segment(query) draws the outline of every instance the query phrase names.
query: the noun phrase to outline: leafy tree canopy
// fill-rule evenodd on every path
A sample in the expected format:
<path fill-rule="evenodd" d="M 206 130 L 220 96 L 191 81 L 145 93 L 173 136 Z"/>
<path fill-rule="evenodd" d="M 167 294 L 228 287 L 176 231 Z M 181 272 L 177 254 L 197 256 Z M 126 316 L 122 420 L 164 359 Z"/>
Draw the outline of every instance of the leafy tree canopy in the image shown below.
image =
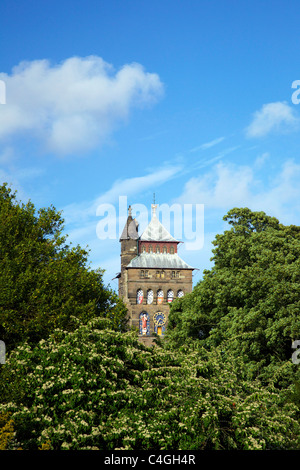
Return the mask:
<path fill-rule="evenodd" d="M 114 328 L 125 330 L 126 308 L 113 291 L 103 285 L 103 269 L 91 270 L 88 266 L 88 252 L 79 246 L 72 247 L 67 244 L 63 232 L 63 217 L 53 206 L 36 211 L 32 201 L 26 204 L 17 202 L 15 193 L 5 184 L 0 187 L 0 339 L 5 341 L 8 352 L 21 342 L 26 340 L 33 344 L 46 337 L 57 327 L 69 330 L 75 327 L 74 318 L 79 318 L 84 322 L 95 316 L 107 316 L 114 320 Z"/>
<path fill-rule="evenodd" d="M 196 341 L 212 350 L 219 345 L 224 350 L 229 350 L 237 357 L 241 356 L 248 365 L 249 372 L 254 378 L 263 371 L 266 376 L 272 376 L 276 367 L 278 375 L 278 384 L 282 379 L 279 371 L 286 370 L 282 365 L 287 361 L 291 363 L 292 351 L 292 342 L 300 338 L 300 227 L 281 225 L 277 219 L 268 216 L 263 212 L 253 212 L 247 208 L 234 208 L 224 218 L 232 227 L 214 239 L 213 259 L 214 265 L 212 269 L 204 271 L 203 278 L 190 294 L 181 300 L 176 300 L 172 305 L 169 317 L 168 334 L 170 344 L 178 345 Z M 287 379 L 288 383 L 296 373 L 296 366 Z"/>
<path fill-rule="evenodd" d="M 57 330 L 46 340 L 41 341 L 33 348 L 24 343 L 14 350 L 3 368 L 3 379 L 0 383 L 0 394 L 2 401 L 0 412 L 6 433 L 3 440 L 7 449 L 89 449 L 135 449 L 139 450 L 178 449 L 295 449 L 299 444 L 299 423 L 295 406 L 284 392 L 279 392 L 272 386 L 262 387 L 258 381 L 246 380 L 245 365 L 235 357 L 234 362 L 229 354 L 225 361 L 218 349 L 211 353 L 200 347 L 193 350 L 184 348 L 174 351 L 157 347 L 150 349 L 143 346 L 132 333 L 122 333 L 111 330 L 111 324 L 105 319 L 95 318 L 86 325 L 81 325 L 72 332 Z M 13 425 L 14 439 L 7 432 Z"/>

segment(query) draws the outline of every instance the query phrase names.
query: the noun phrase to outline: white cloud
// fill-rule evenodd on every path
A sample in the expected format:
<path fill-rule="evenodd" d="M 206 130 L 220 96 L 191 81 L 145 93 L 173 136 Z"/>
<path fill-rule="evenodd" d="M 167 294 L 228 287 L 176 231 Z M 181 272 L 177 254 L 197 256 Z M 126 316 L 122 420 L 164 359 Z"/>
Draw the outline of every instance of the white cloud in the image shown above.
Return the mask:
<path fill-rule="evenodd" d="M 204 143 L 199 146 L 195 147 L 190 150 L 190 152 L 195 152 L 201 150 L 205 150 L 212 147 L 216 145 L 224 140 L 224 137 L 220 137 L 208 142 Z"/>
<path fill-rule="evenodd" d="M 297 124 L 299 124 L 299 120 L 293 108 L 291 108 L 286 102 L 274 102 L 272 103 L 264 104 L 260 110 L 254 113 L 253 119 L 250 125 L 246 129 L 246 135 L 249 137 L 262 137 L 273 131 L 281 131 L 292 130 L 296 128 Z"/>
<path fill-rule="evenodd" d="M 0 154 L 0 165 L 5 165 L 10 163 L 14 160 L 15 156 L 14 150 L 13 147 L 9 146 L 3 148 Z"/>
<path fill-rule="evenodd" d="M 36 178 L 41 176 L 44 172 L 44 170 L 36 166 L 24 166 L 20 168 L 16 165 L 16 161 L 18 157 L 15 152 L 13 146 L 5 146 L 0 153 L 0 184 L 7 183 L 13 192 L 17 191 L 17 200 L 20 201 L 20 200 L 25 201 L 31 199 L 25 188 L 26 183 L 31 184 Z"/>
<path fill-rule="evenodd" d="M 99 197 L 97 201 L 98 204 L 110 202 L 111 203 L 117 201 L 120 195 L 132 196 L 146 190 L 150 188 L 154 188 L 159 185 L 169 180 L 178 174 L 181 170 L 181 166 L 176 166 L 166 167 L 153 172 L 146 175 L 124 179 L 125 180 L 117 180 L 110 189 L 104 194 Z"/>
<path fill-rule="evenodd" d="M 116 181 L 108 191 L 93 200 L 70 204 L 62 208 L 62 215 L 66 223 L 66 231 L 71 241 L 78 243 L 82 240 L 90 245 L 96 240 L 99 242 L 96 231 L 97 225 L 107 208 L 112 209 L 113 211 L 112 217 L 116 217 L 116 237 L 118 238 L 119 234 L 118 231 L 123 229 L 126 220 L 128 205 L 134 205 L 138 209 L 139 204 L 132 200 L 133 196 L 137 196 L 150 188 L 154 188 L 176 176 L 180 172 L 180 167 L 167 167 L 161 170 L 153 172 L 143 176 L 124 179 Z"/>
<path fill-rule="evenodd" d="M 0 79 L 5 81 L 7 93 L 6 105 L 1 107 L 0 122 L 0 140 L 22 134 L 33 136 L 41 141 L 46 149 L 62 154 L 81 152 L 104 143 L 116 126 L 127 119 L 132 108 L 138 106 L 145 106 L 151 104 L 161 97 L 163 90 L 163 86 L 158 75 L 153 73 L 147 73 L 140 64 L 127 64 L 117 71 L 109 64 L 99 57 L 95 56 L 90 56 L 85 58 L 72 57 L 57 65 L 52 65 L 46 60 L 38 60 L 30 62 L 23 62 L 13 69 L 11 75 L 0 73 Z"/>
<path fill-rule="evenodd" d="M 183 203 L 201 203 L 210 208 L 224 208 L 231 205 L 234 200 L 246 200 L 249 194 L 249 185 L 252 180 L 252 172 L 250 168 L 246 166 L 235 167 L 227 164 L 219 163 L 213 167 L 212 171 L 198 177 L 191 178 L 185 185 L 184 191 L 180 198 Z"/>
<path fill-rule="evenodd" d="M 233 152 L 239 148 L 239 146 L 235 146 L 237 147 L 233 147 L 225 149 L 220 152 L 215 156 L 211 158 L 205 159 L 207 160 L 202 160 L 196 164 L 194 166 L 195 169 L 198 169 L 210 166 L 214 163 L 220 160 L 227 155 Z"/>
<path fill-rule="evenodd" d="M 248 207 L 252 210 L 257 211 L 264 211 L 269 215 L 277 217 L 282 223 L 289 224 L 300 224 L 300 188 L 298 183 L 300 176 L 300 165 L 289 160 L 285 162 L 272 182 L 262 184 L 261 177 L 258 167 L 254 167 L 220 163 L 214 166 L 212 170 L 201 176 L 192 178 L 186 183 L 182 195 L 175 201 L 181 203 L 204 204 L 205 214 L 205 218 L 213 210 L 220 210 L 224 214 L 233 207 Z"/>
<path fill-rule="evenodd" d="M 102 204 L 111 204 L 117 206 L 120 196 L 127 196 L 129 204 L 135 202 L 128 199 L 140 193 L 146 191 L 150 188 L 154 188 L 178 175 L 181 170 L 181 166 L 174 166 L 170 167 L 166 166 L 166 167 L 148 174 L 146 175 L 118 180 L 114 182 L 110 189 L 93 200 L 79 203 L 70 204 L 62 208 L 63 212 L 63 216 L 68 224 L 86 222 L 92 218 L 96 217 L 97 208 Z"/>
<path fill-rule="evenodd" d="M 255 159 L 254 166 L 257 168 L 261 168 L 270 157 L 270 153 L 269 152 L 265 152 L 257 156 L 256 161 Z"/>

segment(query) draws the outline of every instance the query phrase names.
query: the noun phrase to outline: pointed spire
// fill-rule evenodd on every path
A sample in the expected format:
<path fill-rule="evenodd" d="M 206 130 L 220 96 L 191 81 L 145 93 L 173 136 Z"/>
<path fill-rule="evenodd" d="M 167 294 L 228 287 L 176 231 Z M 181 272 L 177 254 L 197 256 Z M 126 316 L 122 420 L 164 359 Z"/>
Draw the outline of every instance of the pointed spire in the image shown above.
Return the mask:
<path fill-rule="evenodd" d="M 151 204 L 152 213 L 152 217 L 156 216 L 156 212 L 157 206 L 155 199 L 155 193 L 153 193 L 153 204 Z"/>
<path fill-rule="evenodd" d="M 120 241 L 126 239 L 138 239 L 139 235 L 138 234 L 138 228 L 139 224 L 138 224 L 137 220 L 132 218 L 132 210 L 131 205 L 129 205 L 128 210 L 128 215 L 127 220 L 121 235 L 120 237 Z"/>
<path fill-rule="evenodd" d="M 168 241 L 177 242 L 161 223 L 156 215 L 156 210 L 158 206 L 157 204 L 151 204 L 152 213 L 152 217 L 148 225 L 140 237 L 140 241 Z"/>
<path fill-rule="evenodd" d="M 151 206 L 152 210 L 152 217 L 156 216 L 156 212 L 157 206 L 156 204 L 152 204 Z"/>

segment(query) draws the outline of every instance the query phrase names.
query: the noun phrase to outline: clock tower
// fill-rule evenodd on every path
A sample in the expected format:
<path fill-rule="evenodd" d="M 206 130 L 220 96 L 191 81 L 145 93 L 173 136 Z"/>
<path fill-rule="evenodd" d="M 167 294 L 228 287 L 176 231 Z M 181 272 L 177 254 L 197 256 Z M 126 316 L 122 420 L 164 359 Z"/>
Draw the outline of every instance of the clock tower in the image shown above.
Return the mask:
<path fill-rule="evenodd" d="M 121 247 L 121 271 L 117 276 L 119 280 L 119 296 L 122 297 L 128 308 L 130 325 L 136 328 L 140 339 L 145 345 L 151 345 L 156 334 L 161 337 L 165 334 L 168 318 L 170 305 L 174 299 L 192 291 L 192 275 L 194 268 L 181 259 L 178 253 L 178 246 L 181 242 L 173 237 L 160 222 L 156 214 L 157 205 L 152 203 L 152 218 L 143 233 L 139 237 L 138 230 L 138 223 L 132 216 L 131 207 L 129 207 L 127 220 L 120 239 Z"/>

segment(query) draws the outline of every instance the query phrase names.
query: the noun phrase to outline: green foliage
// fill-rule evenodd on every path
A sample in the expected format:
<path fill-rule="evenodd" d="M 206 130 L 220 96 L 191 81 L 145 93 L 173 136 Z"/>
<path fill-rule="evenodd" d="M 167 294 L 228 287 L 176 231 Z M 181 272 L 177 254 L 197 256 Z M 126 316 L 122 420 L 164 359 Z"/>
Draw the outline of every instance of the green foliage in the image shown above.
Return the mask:
<path fill-rule="evenodd" d="M 284 227 L 276 219 L 245 209 L 233 209 L 224 217 L 233 228 L 215 238 L 214 266 L 190 294 L 173 302 L 169 319 L 167 340 L 150 349 L 139 343 L 134 332 L 126 332 L 126 307 L 110 289 L 103 287 L 102 270 L 92 271 L 87 266 L 88 253 L 79 247 L 69 247 L 62 235 L 63 219 L 54 207 L 36 211 L 32 203 L 20 204 L 4 184 L 0 189 L 0 337 L 7 345 L 7 361 L 0 368 L 0 448 L 32 450 L 91 449 L 169 449 L 299 449 L 299 366 L 291 362 L 291 341 L 300 338 L 299 322 L 300 228 L 294 226 Z"/>
<path fill-rule="evenodd" d="M 13 448 L 14 436 L 14 429 L 13 422 L 11 418 L 9 413 L 0 413 L 0 450 L 8 450 Z"/>
<path fill-rule="evenodd" d="M 5 341 L 8 352 L 18 344 L 26 340 L 33 344 L 46 337 L 56 328 L 71 329 L 76 327 L 75 317 L 85 322 L 97 315 L 108 316 L 113 322 L 115 328 L 125 331 L 126 325 L 126 310 L 124 305 L 110 289 L 103 287 L 103 270 L 92 271 L 87 266 L 88 252 L 78 246 L 70 247 L 62 235 L 63 227 L 63 219 L 53 206 L 41 209 L 36 213 L 33 203 L 21 204 L 16 201 L 16 195 L 4 184 L 0 188 L 0 338 Z"/>
<path fill-rule="evenodd" d="M 218 346 L 231 352 L 236 357 L 242 357 L 252 377 L 272 378 L 276 370 L 279 387 L 291 382 L 297 370 L 291 363 L 292 342 L 300 337 L 300 227 L 292 226 L 284 226 L 274 219 L 261 212 L 253 212 L 245 208 L 232 210 L 223 218 L 233 227 L 217 236 L 214 242 L 213 257 L 214 265 L 212 269 L 205 271 L 203 279 L 194 289 L 192 293 L 172 305 L 170 314 L 168 335 L 170 343 L 176 346 L 197 340 L 204 346 L 212 350 Z"/>
<path fill-rule="evenodd" d="M 224 359 L 219 351 L 209 353 L 202 348 L 171 350 L 158 347 L 146 349 L 131 332 L 122 333 L 111 330 L 106 320 L 97 317 L 86 325 L 81 325 L 73 333 L 57 329 L 48 340 L 43 340 L 33 348 L 25 344 L 15 349 L 4 366 L 0 388 L 0 394 L 3 402 L 0 406 L 0 413 L 9 413 L 14 423 L 17 443 L 23 450 L 49 448 L 56 450 L 67 449 L 153 449 L 289 449 L 298 447 L 299 425 L 294 404 L 289 402 L 273 387 L 261 387 L 258 381 L 247 381 L 243 363 L 229 356 Z"/>

